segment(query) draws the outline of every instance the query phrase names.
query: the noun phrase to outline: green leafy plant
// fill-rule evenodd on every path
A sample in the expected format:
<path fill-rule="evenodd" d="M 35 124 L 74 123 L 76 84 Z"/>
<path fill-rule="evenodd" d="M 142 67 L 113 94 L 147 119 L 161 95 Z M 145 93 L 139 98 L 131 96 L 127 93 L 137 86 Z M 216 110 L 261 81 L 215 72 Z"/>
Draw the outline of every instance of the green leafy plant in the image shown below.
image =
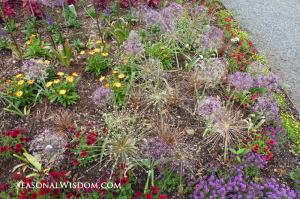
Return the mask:
<path fill-rule="evenodd" d="M 96 15 L 96 13 L 94 9 L 90 8 L 87 10 L 88 15 L 85 16 L 90 17 L 94 18 Z"/>
<path fill-rule="evenodd" d="M 150 40 L 147 44 L 146 49 L 146 54 L 155 58 L 156 58 L 160 59 L 162 63 L 165 68 L 172 68 L 172 63 L 174 62 L 172 59 L 173 55 L 171 49 L 167 48 L 163 43 L 159 42 L 157 42 L 153 44 L 152 43 Z"/>
<path fill-rule="evenodd" d="M 77 81 L 78 82 L 80 78 L 79 76 L 76 80 L 73 76 L 67 76 L 66 74 L 65 79 L 63 82 L 63 78 L 56 80 L 55 80 L 52 82 L 47 82 L 46 86 L 48 86 L 50 87 L 50 91 L 51 93 L 49 97 L 51 103 L 57 100 L 59 102 L 65 107 L 68 105 L 71 105 L 76 103 L 76 100 L 80 98 L 80 96 L 75 92 L 74 92 L 76 85 Z M 62 74 L 61 72 L 57 74 Z"/>
<path fill-rule="evenodd" d="M 76 39 L 75 38 L 72 42 L 74 45 L 76 50 L 79 51 L 86 46 L 81 42 L 79 38 Z"/>
<path fill-rule="evenodd" d="M 56 57 L 68 68 L 70 66 L 72 59 L 71 61 L 72 55 L 72 51 L 73 47 L 68 45 L 67 39 L 64 44 L 60 47 L 59 46 L 57 50 L 56 50 L 53 48 L 51 48 L 51 49 Z"/>
<path fill-rule="evenodd" d="M 61 36 L 58 34 L 57 33 L 54 37 L 55 42 L 59 44 L 63 44 L 65 42 L 66 36 L 62 35 Z"/>
<path fill-rule="evenodd" d="M 67 22 L 67 26 L 69 27 L 80 28 L 80 27 L 82 23 L 79 22 L 77 18 L 77 13 L 75 9 L 74 5 L 66 5 L 65 3 L 66 8 L 63 7 L 63 15 L 67 20 L 68 18 Z"/>
<path fill-rule="evenodd" d="M 46 47 L 52 45 L 49 43 L 44 43 L 44 41 L 41 41 L 39 35 L 31 35 L 30 37 L 31 39 L 26 43 L 27 48 L 27 52 L 22 56 L 26 59 L 29 59 L 33 58 L 33 59 L 38 57 L 43 58 L 49 60 L 53 59 L 52 58 L 50 54 L 48 49 L 44 47 Z"/>
<path fill-rule="evenodd" d="M 17 29 L 18 27 L 13 19 L 6 19 L 8 20 L 7 25 L 9 26 L 9 29 L 7 28 L 4 28 L 5 31 L 9 31 L 10 28 L 10 30 L 13 32 L 17 31 Z"/>
<path fill-rule="evenodd" d="M 102 54 L 99 48 L 95 48 L 94 51 L 90 51 L 89 53 L 90 57 L 87 57 L 87 62 L 84 62 L 84 63 L 89 66 L 86 67 L 86 71 L 91 72 L 98 76 L 99 75 L 103 72 L 104 69 L 110 68 L 111 62 L 111 60 L 108 55 L 109 55 L 108 52 L 104 52 L 103 50 Z"/>
<path fill-rule="evenodd" d="M 288 136 L 294 143 L 292 146 L 293 149 L 299 154 L 300 154 L 300 134 L 299 136 L 300 128 L 300 124 L 294 117 L 284 113 L 283 112 L 280 116 L 280 118 L 282 122 L 283 128 L 288 132 Z"/>
<path fill-rule="evenodd" d="M 249 152 L 250 151 L 246 148 L 242 148 L 237 151 L 235 149 L 229 148 L 228 148 L 234 155 L 241 155 L 242 156 Z M 241 164 L 241 157 L 237 156 L 236 157 L 236 158 Z"/>
<path fill-rule="evenodd" d="M 294 184 L 294 188 L 295 190 L 299 188 L 300 188 L 300 168 L 297 168 L 290 173 L 289 174 L 290 178 L 292 179 Z"/>
<path fill-rule="evenodd" d="M 123 44 L 123 43 L 127 37 L 128 38 L 130 31 L 131 28 L 129 23 L 127 22 L 125 22 L 124 18 L 120 18 L 116 21 L 113 21 L 111 24 L 107 19 L 106 21 L 109 26 L 108 32 L 113 35 L 113 37 L 120 43 L 118 44 Z"/>
<path fill-rule="evenodd" d="M 22 32 L 26 33 L 26 37 L 24 39 L 28 40 L 29 38 L 30 40 L 31 35 L 35 35 L 38 34 L 37 27 L 38 26 L 40 26 L 41 22 L 42 21 L 35 21 L 37 20 L 33 17 L 25 17 L 25 30 L 22 30 Z"/>
<path fill-rule="evenodd" d="M 0 38 L 0 50 L 3 50 L 10 49 L 9 42 L 10 44 L 10 39 L 7 37 L 5 37 L 6 32 L 3 30 L 1 31 L 0 29 L 0 35 L 1 33 Z"/>

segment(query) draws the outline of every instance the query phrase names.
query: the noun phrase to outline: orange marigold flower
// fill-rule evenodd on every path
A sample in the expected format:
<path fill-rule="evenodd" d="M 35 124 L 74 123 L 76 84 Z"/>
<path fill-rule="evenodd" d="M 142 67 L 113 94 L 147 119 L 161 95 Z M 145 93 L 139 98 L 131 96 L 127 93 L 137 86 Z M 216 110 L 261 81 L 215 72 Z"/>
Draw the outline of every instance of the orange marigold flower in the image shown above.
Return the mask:
<path fill-rule="evenodd" d="M 11 80 L 10 79 L 5 82 L 10 83 L 11 83 Z"/>
<path fill-rule="evenodd" d="M 108 82 L 107 84 L 106 82 L 105 87 L 109 87 L 110 86 Z"/>
<path fill-rule="evenodd" d="M 73 76 L 69 76 L 67 79 L 68 82 L 71 83 L 74 81 L 74 77 Z"/>
<path fill-rule="evenodd" d="M 113 74 L 117 74 L 119 72 L 114 70 L 113 73 Z"/>
<path fill-rule="evenodd" d="M 73 71 L 72 76 L 78 77 L 78 75 L 75 71 L 74 73 Z"/>
<path fill-rule="evenodd" d="M 32 80 L 28 80 L 27 83 L 31 85 L 32 84 L 35 82 Z"/>

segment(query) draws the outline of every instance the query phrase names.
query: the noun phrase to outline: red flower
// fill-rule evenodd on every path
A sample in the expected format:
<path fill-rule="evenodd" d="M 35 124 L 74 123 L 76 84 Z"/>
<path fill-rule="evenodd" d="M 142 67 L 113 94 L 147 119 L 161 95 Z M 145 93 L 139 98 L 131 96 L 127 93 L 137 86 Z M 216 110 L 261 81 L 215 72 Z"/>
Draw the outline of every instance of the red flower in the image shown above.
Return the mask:
<path fill-rule="evenodd" d="M 69 193 L 66 197 L 67 199 L 74 198 L 74 195 L 71 193 Z"/>
<path fill-rule="evenodd" d="M 103 184 L 104 185 L 107 182 L 106 179 L 102 179 L 99 181 L 99 183 L 101 185 Z M 105 183 L 103 184 L 103 183 Z"/>
<path fill-rule="evenodd" d="M 26 129 L 21 130 L 26 133 L 27 132 L 29 131 Z"/>
<path fill-rule="evenodd" d="M 250 140 L 251 139 L 246 139 L 246 142 L 249 142 Z"/>
<path fill-rule="evenodd" d="M 275 142 L 274 140 L 269 140 L 269 144 L 273 145 Z"/>
<path fill-rule="evenodd" d="M 236 97 L 234 96 L 230 97 L 233 99 Z"/>
<path fill-rule="evenodd" d="M 44 187 L 46 188 L 42 187 L 39 192 L 40 195 L 43 196 L 51 192 L 52 189 L 49 187 L 48 188 Z"/>
<path fill-rule="evenodd" d="M 160 194 L 159 199 L 167 199 L 167 196 L 162 194 Z"/>
<path fill-rule="evenodd" d="M 2 135 L 9 136 L 9 134 L 5 132 L 3 132 Z"/>
<path fill-rule="evenodd" d="M 88 134 L 87 138 L 90 142 L 96 135 L 95 133 L 90 133 L 91 134 Z"/>
<path fill-rule="evenodd" d="M 262 135 L 265 134 L 265 131 L 262 131 L 261 133 Z"/>
<path fill-rule="evenodd" d="M 87 124 L 90 126 L 94 126 L 96 124 L 92 123 Z"/>
<path fill-rule="evenodd" d="M 114 184 L 119 185 L 121 180 L 119 179 L 115 179 L 114 182 Z"/>
<path fill-rule="evenodd" d="M 7 151 L 8 150 L 8 146 L 7 145 L 3 147 L 2 145 L 0 148 L 1 153 L 3 153 Z"/>
<path fill-rule="evenodd" d="M 73 127 L 71 127 L 67 130 L 70 131 L 71 131 L 75 128 Z"/>
<path fill-rule="evenodd" d="M 255 147 L 252 149 L 257 152 L 258 150 L 259 152 L 259 148 Z"/>
<path fill-rule="evenodd" d="M 157 194 L 158 192 L 158 187 L 152 186 L 151 189 L 154 194 Z"/>
<path fill-rule="evenodd" d="M 258 139 L 263 138 L 261 136 L 257 136 Z"/>
<path fill-rule="evenodd" d="M 139 191 L 135 193 L 135 196 L 138 197 L 142 196 L 142 193 Z"/>
<path fill-rule="evenodd" d="M 103 133 L 107 133 L 108 131 L 108 130 L 105 126 L 103 129 Z"/>
<path fill-rule="evenodd" d="M 79 138 L 80 132 L 77 132 L 75 136 L 77 138 Z"/>
<path fill-rule="evenodd" d="M 14 152 L 18 154 L 19 153 L 22 151 L 19 149 L 15 149 Z"/>
<path fill-rule="evenodd" d="M 249 105 L 246 103 L 243 105 L 246 107 Z"/>
<path fill-rule="evenodd" d="M 269 145 L 268 148 L 269 149 L 273 148 Z"/>
<path fill-rule="evenodd" d="M 60 171 L 60 173 L 58 174 L 64 175 L 68 172 L 64 171 Z"/>
<path fill-rule="evenodd" d="M 239 102 L 241 99 L 242 98 L 238 98 Z"/>
<path fill-rule="evenodd" d="M 16 178 L 18 180 L 20 180 L 20 174 L 16 173 L 14 174 L 14 178 Z"/>
<path fill-rule="evenodd" d="M 273 130 L 270 131 L 274 134 L 275 134 L 275 131 Z"/>
<path fill-rule="evenodd" d="M 152 199 L 154 197 L 150 194 L 149 193 L 145 194 L 146 199 Z"/>
<path fill-rule="evenodd" d="M 26 138 L 26 142 L 30 142 L 30 139 L 28 138 Z"/>
<path fill-rule="evenodd" d="M 121 185 L 126 185 L 129 179 L 124 177 L 121 179 Z"/>
<path fill-rule="evenodd" d="M 19 135 L 11 134 L 11 137 L 14 139 L 16 139 L 18 136 Z"/>
<path fill-rule="evenodd" d="M 230 98 L 230 95 L 227 95 L 227 98 Z"/>
<path fill-rule="evenodd" d="M 53 193 L 54 198 L 55 197 L 59 197 L 58 196 L 60 192 L 60 189 L 55 189 Z"/>
<path fill-rule="evenodd" d="M 105 189 L 100 189 L 102 190 L 99 190 L 100 195 L 102 193 L 103 198 L 107 192 L 108 193 L 109 192 Z"/>
<path fill-rule="evenodd" d="M 86 150 L 82 150 L 82 153 L 79 155 L 83 157 L 87 156 L 88 152 Z"/>
<path fill-rule="evenodd" d="M 63 178 L 63 182 L 67 182 L 67 179 L 65 178 Z"/>
<path fill-rule="evenodd" d="M 74 165 L 78 165 L 79 163 L 80 162 L 76 159 L 74 159 L 73 162 Z"/>
<path fill-rule="evenodd" d="M 267 155 L 263 157 L 266 159 L 264 160 L 269 160 L 271 158 L 269 157 L 271 156 Z"/>
<path fill-rule="evenodd" d="M 88 141 L 85 143 L 89 146 L 93 144 L 93 142 L 92 141 Z"/>
<path fill-rule="evenodd" d="M 16 149 L 22 149 L 23 147 L 24 146 L 20 143 L 16 145 Z"/>
<path fill-rule="evenodd" d="M 37 195 L 38 196 L 36 193 L 32 193 L 31 195 L 31 199 L 37 199 Z"/>
<path fill-rule="evenodd" d="M 266 151 L 264 152 L 268 152 L 268 149 L 267 148 L 263 149 Z"/>
<path fill-rule="evenodd" d="M 273 154 L 271 153 L 270 152 L 269 157 L 273 157 Z"/>
<path fill-rule="evenodd" d="M 13 134 L 18 135 L 22 132 L 18 129 L 15 129 L 13 132 Z"/>
<path fill-rule="evenodd" d="M 22 137 L 20 139 L 21 142 L 24 142 L 26 139 Z"/>
<path fill-rule="evenodd" d="M 92 142 L 96 142 L 97 140 L 95 137 L 91 139 Z"/>
<path fill-rule="evenodd" d="M 259 148 L 260 146 L 259 145 L 255 145 L 255 147 Z"/>

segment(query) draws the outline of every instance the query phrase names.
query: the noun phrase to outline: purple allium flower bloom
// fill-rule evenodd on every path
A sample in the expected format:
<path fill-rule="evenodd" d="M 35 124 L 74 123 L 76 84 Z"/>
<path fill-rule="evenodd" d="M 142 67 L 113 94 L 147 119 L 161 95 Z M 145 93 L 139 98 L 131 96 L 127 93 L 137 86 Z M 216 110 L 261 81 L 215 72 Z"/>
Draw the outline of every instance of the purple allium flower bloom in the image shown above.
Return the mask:
<path fill-rule="evenodd" d="M 127 38 L 125 42 L 124 40 L 123 46 L 124 50 L 130 55 L 136 55 L 144 49 L 142 45 L 141 41 L 138 36 L 138 34 L 133 31 L 131 31 L 128 38 Z"/>
<path fill-rule="evenodd" d="M 46 71 L 49 67 L 50 66 L 44 63 L 38 64 L 38 60 L 34 59 L 24 60 L 24 64 L 21 68 L 21 72 L 24 73 L 26 78 L 32 80 L 37 80 L 38 82 L 43 79 L 47 78 L 48 74 L 47 75 Z"/>
<path fill-rule="evenodd" d="M 235 86 L 237 88 L 241 89 L 243 91 L 247 91 L 251 88 L 252 88 L 254 83 L 253 78 L 247 73 L 238 71 L 233 74 L 228 76 L 228 83 L 231 85 Z"/>
<path fill-rule="evenodd" d="M 221 116 L 224 112 L 222 108 L 222 102 L 220 101 L 216 98 L 212 96 L 208 96 L 210 97 L 205 97 L 202 101 L 201 98 L 198 102 L 197 112 L 200 118 L 203 119 L 208 119 L 215 120 L 215 117 L 220 118 Z"/>
<path fill-rule="evenodd" d="M 271 121 L 276 119 L 276 117 L 279 117 L 280 111 L 279 105 L 280 103 L 273 94 L 265 94 L 257 100 L 259 101 L 255 103 L 254 106 L 249 107 L 256 113 L 258 113 L 264 116 L 265 116 L 267 121 Z"/>
<path fill-rule="evenodd" d="M 279 93 L 280 91 L 281 93 L 280 86 L 282 83 L 282 81 L 281 77 L 275 74 L 271 73 L 270 73 L 266 75 L 264 75 L 264 74 L 260 76 L 254 78 L 255 84 L 254 82 L 254 86 L 259 88 L 263 87 L 270 92 L 274 90 L 275 91 Z"/>
<path fill-rule="evenodd" d="M 247 67 L 247 71 L 252 77 L 256 77 L 259 76 L 263 74 L 265 74 L 265 75 L 269 73 L 268 70 L 268 68 L 266 64 L 262 62 L 258 61 L 254 61 Z"/>
<path fill-rule="evenodd" d="M 115 96 L 113 91 L 109 88 L 103 86 L 98 88 L 93 92 L 92 97 L 92 99 L 97 106 L 101 107 L 105 105 L 108 105 L 109 101 L 113 100 Z"/>
<path fill-rule="evenodd" d="M 200 44 L 203 50 L 214 48 L 217 48 L 221 43 L 224 36 L 223 31 L 223 30 L 217 27 L 213 26 L 212 26 L 204 32 L 200 37 Z"/>

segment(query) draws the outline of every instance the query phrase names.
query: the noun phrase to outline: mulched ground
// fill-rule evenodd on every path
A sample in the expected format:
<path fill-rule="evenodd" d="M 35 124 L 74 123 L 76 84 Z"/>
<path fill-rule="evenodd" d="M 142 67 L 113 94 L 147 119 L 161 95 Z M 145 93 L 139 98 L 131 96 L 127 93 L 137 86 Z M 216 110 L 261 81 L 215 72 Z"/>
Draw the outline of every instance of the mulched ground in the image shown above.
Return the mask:
<path fill-rule="evenodd" d="M 85 72 L 85 65 L 82 58 L 78 54 L 75 62 L 68 68 L 64 67 L 60 62 L 54 60 L 55 72 L 62 72 L 69 74 L 76 72 L 81 78 L 76 89 L 78 93 L 81 97 L 75 105 L 67 107 L 78 126 L 87 126 L 87 124 L 92 122 L 98 124 L 103 123 L 103 119 L 97 107 L 93 102 L 91 98 L 92 94 L 97 87 L 101 86 L 99 78 L 90 73 Z M 43 104 L 37 104 L 31 108 L 29 117 L 23 118 L 5 111 L 2 109 L 6 106 L 0 100 L 0 124 L 3 125 L 2 130 L 14 129 L 20 127 L 28 129 L 27 137 L 33 138 L 42 130 L 55 126 L 55 120 L 49 119 L 53 114 L 65 109 L 58 102 L 50 103 L 48 99 L 43 99 Z M 192 129 L 196 132 L 192 135 L 184 134 L 184 142 L 198 145 L 202 138 L 204 123 L 202 123 L 194 116 L 189 113 L 194 111 L 196 102 L 189 100 L 181 107 L 167 107 L 168 122 L 173 125 L 180 132 L 186 132 L 187 129 Z M 281 183 L 285 183 L 292 186 L 288 176 L 289 172 L 299 166 L 299 156 L 291 153 L 291 142 L 289 139 L 284 148 L 280 153 L 275 155 L 266 165 L 261 174 L 260 179 L 263 183 L 266 178 L 274 178 Z M 71 171 L 70 179 L 74 181 L 89 182 L 94 182 L 101 177 L 98 166 L 91 165 L 86 167 L 80 167 L 72 165 L 73 156 L 67 156 L 62 163 L 59 170 Z M 11 51 L 0 51 L 1 56 L 0 69 L 1 67 L 0 77 L 7 79 L 20 73 L 20 69 L 24 60 L 17 60 L 12 57 Z M 197 170 L 208 163 L 218 163 L 226 167 L 231 163 L 223 163 L 223 148 L 218 144 L 215 149 L 209 151 L 209 146 L 202 146 L 197 161 Z M 17 158 L 0 159 L 0 184 L 8 179 L 12 176 L 12 168 L 21 163 Z M 20 25 L 17 32 L 13 32 L 19 43 L 25 44 L 25 33 L 20 32 L 25 28 L 24 22 L 23 11 L 20 5 L 15 10 L 17 14 L 14 19 Z M 84 17 L 79 17 L 83 29 L 87 34 L 88 29 L 90 35 L 96 35 L 98 30 L 91 22 L 90 18 Z M 299 119 L 299 115 L 287 97 L 286 98 L 287 104 L 290 104 L 284 111 Z M 222 99 L 227 100 L 219 87 L 214 90 L 207 90 L 205 95 L 211 95 L 218 96 Z M 60 15 L 60 20 L 64 33 L 71 42 L 74 38 L 71 28 L 68 35 L 64 25 L 64 21 Z M 43 26 L 41 35 L 43 40 L 50 42 Z M 86 14 L 83 8 L 76 8 L 78 16 L 83 16 Z M 196 98 L 193 91 L 185 93 L 187 98 Z M 180 196 L 176 193 L 171 193 L 172 198 L 184 198 L 187 196 Z M 79 34 L 81 40 L 85 43 L 89 40 L 83 36 L 83 34 Z M 180 66 L 184 67 L 185 63 L 184 58 L 180 58 Z M 106 12 L 102 7 L 97 7 L 99 12 Z M 126 9 L 121 7 L 122 14 L 126 14 Z M 111 71 L 105 71 L 104 75 L 109 74 Z M 181 79 L 181 77 L 175 74 L 176 78 Z M 144 181 L 146 175 L 142 174 Z M 60 7 L 57 12 L 62 12 Z M 92 4 L 89 0 L 87 5 Z M 150 121 L 153 118 L 147 117 Z M 107 42 L 111 43 L 111 39 Z"/>

